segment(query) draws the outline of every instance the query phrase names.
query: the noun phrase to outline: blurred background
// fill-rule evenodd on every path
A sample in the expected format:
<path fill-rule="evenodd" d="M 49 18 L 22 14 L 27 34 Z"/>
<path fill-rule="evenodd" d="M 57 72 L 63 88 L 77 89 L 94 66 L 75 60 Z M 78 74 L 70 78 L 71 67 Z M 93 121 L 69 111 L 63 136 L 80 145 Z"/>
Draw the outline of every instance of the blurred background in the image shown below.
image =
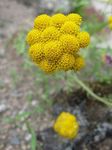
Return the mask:
<path fill-rule="evenodd" d="M 84 118 L 82 120 L 84 126 L 88 126 L 86 123 L 84 125 L 85 120 L 89 123 L 94 120 L 92 123 L 96 124 L 101 123 L 105 116 L 109 113 L 110 117 L 109 122 L 112 126 L 112 111 L 108 107 L 91 100 L 93 98 L 88 96 L 78 84 L 76 84 L 73 73 L 69 72 L 67 75 L 63 72 L 52 75 L 46 75 L 32 63 L 27 54 L 28 47 L 26 43 L 26 34 L 33 26 L 33 19 L 40 14 L 45 13 L 51 15 L 55 13 L 62 13 L 67 14 L 72 12 L 79 13 L 83 18 L 82 29 L 88 31 L 91 36 L 91 42 L 87 49 L 81 50 L 86 60 L 86 67 L 79 73 L 77 73 L 79 79 L 90 86 L 94 92 L 101 96 L 106 97 L 108 102 L 112 103 L 112 30 L 108 24 L 108 17 L 112 15 L 112 0 L 31 0 L 0 0 L 0 150 L 42 150 L 40 149 L 48 150 L 69 150 L 64 148 L 60 148 L 56 149 L 55 146 L 62 144 L 59 139 L 53 143 L 51 139 L 47 142 L 48 146 L 41 147 L 43 144 L 41 138 L 36 138 L 40 132 L 52 126 L 54 119 L 62 110 L 67 111 L 71 111 L 71 105 L 78 108 L 77 114 L 80 118 L 81 116 L 78 105 L 88 99 L 89 103 L 87 101 L 86 116 L 89 114 L 89 121 Z M 112 143 L 110 139 L 106 142 L 98 145 L 97 150 L 112 150 Z M 45 132 L 44 138 L 49 133 Z M 96 148 L 92 147 L 90 150 Z M 96 113 L 96 109 L 99 111 Z M 51 143 L 51 147 L 47 147 L 50 145 Z M 82 150 L 81 148 L 76 150 Z M 68 100 L 70 105 L 68 105 Z"/>

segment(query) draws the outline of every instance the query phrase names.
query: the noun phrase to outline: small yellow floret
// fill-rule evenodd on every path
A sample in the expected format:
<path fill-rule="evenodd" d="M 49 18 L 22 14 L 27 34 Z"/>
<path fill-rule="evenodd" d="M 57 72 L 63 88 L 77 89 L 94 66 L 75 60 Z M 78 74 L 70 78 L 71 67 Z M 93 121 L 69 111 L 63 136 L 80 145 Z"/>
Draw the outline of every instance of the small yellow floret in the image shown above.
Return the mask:
<path fill-rule="evenodd" d="M 50 25 L 51 17 L 45 14 L 41 15 L 37 17 L 36 18 L 34 21 L 34 28 L 39 29 L 37 30 L 42 30 L 42 31 L 47 27 Z"/>
<path fill-rule="evenodd" d="M 61 136 L 68 139 L 72 139 L 76 137 L 78 133 L 79 129 L 79 125 L 77 121 L 75 116 L 68 112 L 62 112 L 58 117 L 56 120 L 56 122 L 54 124 L 54 128 L 55 132 L 56 132 Z"/>
<path fill-rule="evenodd" d="M 29 55 L 33 61 L 37 64 L 41 61 L 43 60 L 44 56 L 43 49 L 43 45 L 41 43 L 37 43 L 33 45 L 29 48 Z"/>
<path fill-rule="evenodd" d="M 62 48 L 64 52 L 73 54 L 74 53 L 78 52 L 80 47 L 79 48 L 79 43 L 77 38 L 74 36 L 67 34 L 68 35 L 63 35 L 60 37 L 60 41 L 62 45 Z"/>
<path fill-rule="evenodd" d="M 36 42 L 40 42 L 41 40 L 40 36 L 41 38 L 41 32 L 40 31 L 36 29 L 32 29 L 28 34 L 26 38 L 26 42 L 27 41 L 29 45 L 32 45 L 36 43 Z"/>
<path fill-rule="evenodd" d="M 61 70 L 67 71 L 70 70 L 73 66 L 75 62 L 75 59 L 73 55 L 69 54 L 64 54 L 60 60 L 58 65 L 58 69 Z"/>
<path fill-rule="evenodd" d="M 61 32 L 64 34 L 70 34 L 77 35 L 80 31 L 80 27 L 77 25 L 72 21 L 69 21 L 65 22 L 63 26 L 61 28 Z"/>
<path fill-rule="evenodd" d="M 44 47 L 44 51 L 46 59 L 50 60 L 51 61 L 57 61 L 60 57 L 62 54 L 61 43 L 58 41 L 50 41 L 52 42 L 47 42 Z"/>
<path fill-rule="evenodd" d="M 61 26 L 65 23 L 66 19 L 66 16 L 62 14 L 56 14 L 52 16 L 51 21 L 51 25 L 55 26 L 57 28 L 61 28 Z"/>
<path fill-rule="evenodd" d="M 43 42 L 45 42 L 53 40 L 58 40 L 60 35 L 60 32 L 54 27 L 49 27 L 45 29 L 42 33 L 41 37 Z"/>
<path fill-rule="evenodd" d="M 78 71 L 82 69 L 85 65 L 85 61 L 83 57 L 78 55 L 75 57 L 75 62 L 73 66 L 73 70 Z"/>
<path fill-rule="evenodd" d="M 88 32 L 83 32 L 85 31 L 81 32 L 77 35 L 77 37 L 81 48 L 84 48 L 88 46 L 90 42 L 90 36 Z"/>
<path fill-rule="evenodd" d="M 67 18 L 69 21 L 74 21 L 77 25 L 81 25 L 82 21 L 82 17 L 78 14 L 74 13 L 72 13 L 68 15 Z"/>
<path fill-rule="evenodd" d="M 56 68 L 56 64 L 48 61 L 46 60 L 42 60 L 44 61 L 41 61 L 39 65 L 40 67 L 44 72 L 50 74 L 48 73 L 53 73 L 54 72 Z"/>
<path fill-rule="evenodd" d="M 108 19 L 108 23 L 111 24 L 112 24 L 112 17 L 111 15 Z"/>

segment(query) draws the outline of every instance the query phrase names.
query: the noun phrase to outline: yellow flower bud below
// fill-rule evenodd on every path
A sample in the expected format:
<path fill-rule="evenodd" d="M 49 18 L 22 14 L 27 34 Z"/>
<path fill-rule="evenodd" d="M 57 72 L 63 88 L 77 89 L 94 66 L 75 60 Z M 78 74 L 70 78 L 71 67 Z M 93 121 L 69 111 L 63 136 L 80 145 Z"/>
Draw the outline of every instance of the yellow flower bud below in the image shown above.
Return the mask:
<path fill-rule="evenodd" d="M 74 22 L 78 25 L 81 25 L 82 21 L 82 17 L 78 14 L 74 13 L 72 13 L 68 15 L 67 18 L 69 21 L 73 21 Z"/>
<path fill-rule="evenodd" d="M 50 60 L 51 61 L 57 61 L 60 57 L 62 54 L 61 43 L 58 41 L 49 41 L 51 42 L 47 42 L 44 47 L 44 51 L 46 59 Z"/>
<path fill-rule="evenodd" d="M 41 38 L 41 32 L 40 31 L 36 29 L 32 29 L 28 34 L 26 38 L 26 42 L 27 41 L 29 45 L 32 45 L 36 43 L 36 42 L 40 42 L 41 40 L 40 36 Z"/>
<path fill-rule="evenodd" d="M 68 112 L 62 112 L 58 117 L 55 122 L 53 127 L 55 131 L 56 132 L 61 136 L 68 139 L 72 139 L 76 137 L 78 133 L 79 129 L 79 125 L 77 121 L 75 116 Z"/>
<path fill-rule="evenodd" d="M 75 62 L 75 59 L 73 55 L 69 54 L 63 54 L 63 55 L 60 60 L 58 65 L 57 69 L 66 71 L 70 70 L 73 66 Z"/>
<path fill-rule="evenodd" d="M 51 17 L 51 25 L 56 27 L 57 28 L 61 28 L 61 26 L 65 23 L 66 19 L 66 16 L 62 14 L 58 13 L 60 14 L 56 14 Z"/>
<path fill-rule="evenodd" d="M 42 70 L 46 73 L 49 74 L 49 73 L 53 73 L 54 72 L 56 68 L 56 64 L 48 61 L 49 60 L 44 60 L 42 61 L 41 61 L 39 65 Z"/>
<path fill-rule="evenodd" d="M 75 62 L 73 66 L 73 70 L 78 71 L 82 69 L 85 65 L 85 61 L 84 58 L 78 55 L 75 57 Z"/>
<path fill-rule="evenodd" d="M 37 64 L 41 61 L 43 60 L 44 56 L 43 49 L 43 45 L 41 43 L 37 43 L 33 45 L 29 48 L 29 55 L 33 61 Z"/>
<path fill-rule="evenodd" d="M 81 48 L 84 48 L 88 46 L 90 42 L 90 36 L 88 32 L 83 32 L 85 31 L 81 32 L 77 35 L 77 37 Z"/>
<path fill-rule="evenodd" d="M 51 17 L 45 14 L 41 15 L 37 17 L 36 18 L 34 21 L 34 28 L 35 28 L 42 31 L 47 27 L 50 25 Z"/>
<path fill-rule="evenodd" d="M 45 42 L 53 40 L 58 40 L 60 35 L 60 32 L 54 27 L 49 27 L 45 29 L 42 33 L 41 37 L 43 42 Z"/>
<path fill-rule="evenodd" d="M 62 46 L 63 51 L 67 53 L 71 53 L 72 54 L 78 52 L 80 47 L 79 48 L 79 43 L 77 38 L 74 36 L 67 34 L 68 35 L 63 35 L 60 37 L 60 41 Z"/>
<path fill-rule="evenodd" d="M 80 27 L 77 25 L 72 21 L 68 21 L 63 24 L 65 25 L 62 25 L 61 29 L 60 29 L 63 34 L 70 34 L 77 35 L 80 31 Z"/>

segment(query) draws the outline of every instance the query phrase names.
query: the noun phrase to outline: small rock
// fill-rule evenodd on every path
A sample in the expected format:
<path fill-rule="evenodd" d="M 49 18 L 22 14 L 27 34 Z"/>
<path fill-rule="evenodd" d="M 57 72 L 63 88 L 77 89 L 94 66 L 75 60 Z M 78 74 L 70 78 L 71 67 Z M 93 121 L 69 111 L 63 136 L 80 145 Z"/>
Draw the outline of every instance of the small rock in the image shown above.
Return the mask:
<path fill-rule="evenodd" d="M 37 104 L 37 100 L 33 100 L 31 104 L 33 105 L 31 106 L 36 106 Z"/>
<path fill-rule="evenodd" d="M 27 142 L 30 141 L 30 140 L 32 136 L 31 134 L 26 134 L 25 138 L 25 142 L 26 140 Z"/>
<path fill-rule="evenodd" d="M 4 104 L 0 104 L 0 113 L 1 113 L 7 110 L 7 106 Z"/>

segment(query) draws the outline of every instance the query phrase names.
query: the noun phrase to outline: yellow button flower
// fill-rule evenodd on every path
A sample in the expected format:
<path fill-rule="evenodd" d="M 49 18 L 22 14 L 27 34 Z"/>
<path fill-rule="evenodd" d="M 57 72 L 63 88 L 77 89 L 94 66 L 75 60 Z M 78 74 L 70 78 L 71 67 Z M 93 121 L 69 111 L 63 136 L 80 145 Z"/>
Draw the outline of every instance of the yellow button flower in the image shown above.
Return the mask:
<path fill-rule="evenodd" d="M 69 21 L 74 21 L 77 25 L 81 25 L 82 21 L 82 17 L 78 14 L 74 13 L 72 13 L 68 15 L 67 18 Z"/>
<path fill-rule="evenodd" d="M 77 25 L 72 21 L 69 21 L 65 22 L 61 28 L 62 29 L 60 29 L 63 34 L 70 34 L 77 35 L 80 31 L 80 27 Z"/>
<path fill-rule="evenodd" d="M 64 54 L 60 60 L 58 65 L 58 69 L 61 70 L 67 71 L 70 70 L 73 66 L 75 62 L 75 59 L 73 55 L 69 54 Z"/>
<path fill-rule="evenodd" d="M 56 132 L 61 136 L 68 139 L 72 139 L 76 137 L 78 133 L 79 129 L 79 125 L 77 121 L 75 116 L 68 112 L 62 112 L 58 117 L 55 122 L 54 124 L 54 128 L 55 132 Z"/>
<path fill-rule="evenodd" d="M 62 54 L 61 43 L 58 41 L 50 41 L 52 42 L 47 42 L 44 47 L 44 51 L 46 59 L 53 61 L 57 61 L 60 57 Z"/>
<path fill-rule="evenodd" d="M 77 35 L 77 37 L 81 48 L 84 48 L 88 46 L 90 42 L 90 36 L 88 32 L 83 32 L 85 31 L 81 32 Z"/>
<path fill-rule="evenodd" d="M 55 14 L 57 15 L 53 15 L 51 19 L 51 25 L 56 27 L 57 28 L 61 28 L 61 26 L 65 23 L 66 19 L 66 16 L 62 14 Z"/>
<path fill-rule="evenodd" d="M 38 64 L 39 62 L 43 60 L 44 56 L 43 49 L 43 45 L 41 43 L 37 43 L 33 45 L 29 48 L 29 55 L 34 62 Z"/>
<path fill-rule="evenodd" d="M 46 60 L 42 60 L 44 61 L 41 61 L 39 65 L 40 67 L 45 73 L 50 74 L 48 73 L 53 73 L 54 72 L 56 68 L 56 64 L 48 61 Z"/>
<path fill-rule="evenodd" d="M 58 40 L 60 35 L 60 32 L 54 27 L 49 27 L 45 29 L 42 33 L 41 37 L 43 42 L 45 42 L 53 40 Z"/>
<path fill-rule="evenodd" d="M 74 52 L 78 52 L 80 47 L 79 48 L 79 43 L 77 38 L 74 36 L 68 34 L 66 35 L 62 35 L 60 38 L 60 39 L 62 46 L 64 52 L 73 54 Z"/>
<path fill-rule="evenodd" d="M 84 67 L 85 65 L 85 63 L 84 58 L 79 55 L 75 57 L 75 62 L 73 66 L 73 70 L 78 71 Z"/>
<path fill-rule="evenodd" d="M 34 23 L 34 28 L 35 28 L 42 31 L 47 27 L 50 25 L 51 17 L 45 14 L 44 14 L 42 15 L 41 15 L 35 18 Z"/>
<path fill-rule="evenodd" d="M 31 45 L 32 45 L 36 43 L 36 42 L 40 42 L 41 40 L 41 32 L 39 30 L 33 29 L 27 34 L 26 40 L 30 46 Z"/>

